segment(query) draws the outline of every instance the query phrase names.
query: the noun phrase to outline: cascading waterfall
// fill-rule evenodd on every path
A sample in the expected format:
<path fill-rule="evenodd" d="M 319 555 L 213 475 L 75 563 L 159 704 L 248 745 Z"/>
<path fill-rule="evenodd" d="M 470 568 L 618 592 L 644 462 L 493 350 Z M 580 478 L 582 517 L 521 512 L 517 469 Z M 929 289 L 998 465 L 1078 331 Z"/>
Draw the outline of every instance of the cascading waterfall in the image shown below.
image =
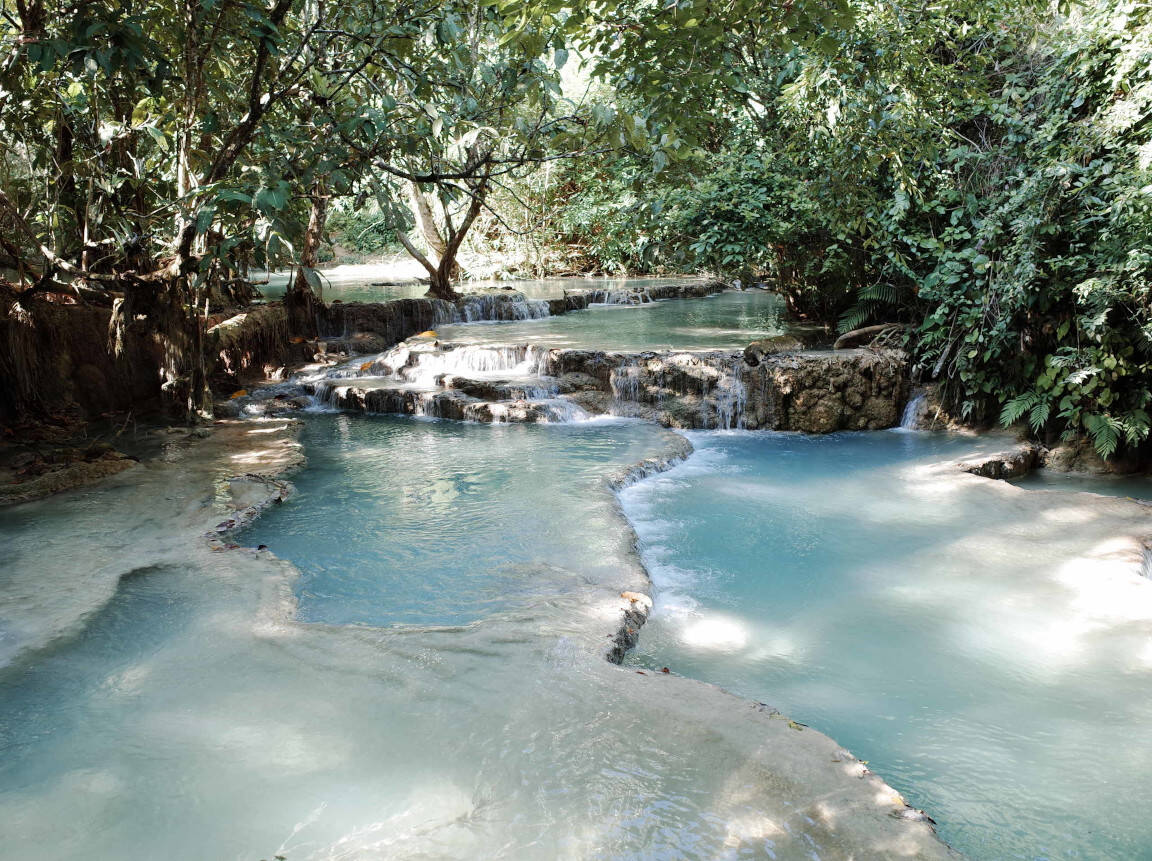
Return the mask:
<path fill-rule="evenodd" d="M 924 419 L 927 408 L 927 393 L 922 389 L 912 391 L 902 415 L 900 425 L 900 429 L 911 430 L 919 429 Z"/>
<path fill-rule="evenodd" d="M 407 363 L 396 368 L 394 372 L 407 381 L 434 383 L 437 377 L 445 375 L 481 376 L 502 375 L 517 377 L 540 376 L 547 361 L 547 350 L 533 345 L 461 345 L 412 352 Z"/>
<path fill-rule="evenodd" d="M 519 293 L 510 292 L 506 294 L 496 293 L 486 293 L 462 297 L 459 304 L 460 314 L 462 322 L 499 321 L 513 321 L 541 319 L 550 316 L 548 301 L 529 299 Z"/>
<path fill-rule="evenodd" d="M 605 288 L 592 290 L 588 292 L 589 304 L 614 305 L 640 305 L 650 303 L 654 301 L 647 289 L 643 288 Z"/>
<path fill-rule="evenodd" d="M 742 429 L 744 425 L 744 410 L 748 393 L 742 379 L 743 357 L 737 357 L 727 362 L 715 386 L 713 396 L 715 402 L 718 427 L 722 429 Z"/>
<path fill-rule="evenodd" d="M 583 421 L 591 416 L 581 407 L 561 397 L 558 381 L 547 374 L 550 349 L 536 345 L 504 345 L 446 344 L 416 340 L 403 343 L 370 360 L 349 362 L 319 378 L 304 381 L 312 394 L 314 407 L 322 409 L 338 408 L 442 418 L 452 418 L 501 423 L 511 421 L 554 422 Z"/>
<path fill-rule="evenodd" d="M 639 401 L 641 370 L 638 357 L 625 356 L 617 367 L 613 368 L 610 378 L 610 383 L 613 396 L 616 401 Z"/>

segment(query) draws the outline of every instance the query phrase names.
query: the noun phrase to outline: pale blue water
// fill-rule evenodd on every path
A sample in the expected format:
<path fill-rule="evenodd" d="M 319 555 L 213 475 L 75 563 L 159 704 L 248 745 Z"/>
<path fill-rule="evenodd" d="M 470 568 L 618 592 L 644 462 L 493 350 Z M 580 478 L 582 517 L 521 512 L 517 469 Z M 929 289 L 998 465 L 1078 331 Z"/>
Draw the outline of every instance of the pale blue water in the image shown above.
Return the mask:
<path fill-rule="evenodd" d="M 195 450 L 182 448 L 137 477 L 10 511 L 0 525 L 7 554 L 0 561 L 0 663 L 31 642 L 0 677 L 0 858 L 266 858 L 283 848 L 289 858 L 678 858 L 847 856 L 816 826 L 773 773 L 756 725 L 730 733 L 734 700 L 701 697 L 692 707 L 600 659 L 624 590 L 642 581 L 604 474 L 666 448 L 668 431 L 635 422 L 493 426 L 345 415 L 309 415 L 302 434 L 310 466 L 294 478 L 300 492 L 245 533 L 300 570 L 240 551 L 216 554 L 181 537 L 233 465 L 195 468 Z M 1152 858 L 1152 822 L 1146 814 L 1152 746 L 1152 585 L 1131 572 L 1073 564 L 1120 533 L 1149 534 L 1147 509 L 1118 500 L 1033 492 L 950 472 L 947 463 L 1003 443 L 922 433 L 837 435 L 692 433 L 698 452 L 684 466 L 622 492 L 657 590 L 657 608 L 630 663 L 715 682 L 827 732 L 939 821 L 942 836 L 973 858 Z M 730 293 L 703 300 L 592 310 L 550 320 L 452 327 L 461 339 L 630 348 L 733 348 L 779 330 L 771 296 Z M 762 822 L 788 825 L 765 839 Z"/>
<path fill-rule="evenodd" d="M 782 318 L 784 306 L 779 296 L 760 290 L 722 292 L 705 298 L 664 300 L 637 306 L 593 306 L 588 309 L 536 320 L 445 325 L 436 329 L 440 340 L 475 343 L 534 344 L 557 348 L 566 347 L 597 350 L 634 351 L 674 349 L 697 350 L 712 349 L 741 350 L 752 340 L 786 333 L 787 327 Z"/>
<path fill-rule="evenodd" d="M 485 425 L 380 417 L 315 415 L 306 422 L 303 439 L 310 466 L 295 481 L 299 494 L 263 517 L 242 538 L 247 545 L 264 544 L 299 567 L 299 619 L 332 623 L 458 625 L 517 608 L 524 596 L 536 596 L 545 586 L 561 593 L 619 569 L 620 529 L 588 529 L 588 523 L 613 523 L 615 503 L 604 487 L 605 474 L 657 451 L 667 432 L 638 422 L 615 421 L 559 425 Z"/>
<path fill-rule="evenodd" d="M 1127 476 L 1069 474 L 1039 469 L 1011 482 L 1015 485 L 1026 489 L 1086 492 L 1144 500 L 1152 500 L 1152 478 L 1143 475 Z"/>
<path fill-rule="evenodd" d="M 1152 858 L 1152 819 L 1146 815 L 1152 744 L 1152 585 L 1136 574 L 1076 569 L 1069 561 L 1096 548 L 1117 528 L 1062 500 L 928 467 L 967 455 L 979 442 L 939 435 L 882 432 L 813 438 L 789 434 L 692 434 L 698 453 L 674 471 L 623 491 L 624 508 L 641 536 L 641 551 L 656 583 L 657 613 L 645 628 L 632 666 L 671 669 L 768 703 L 830 735 L 863 759 L 911 802 L 936 817 L 942 838 L 973 858 Z"/>
<path fill-rule="evenodd" d="M 891 820 L 869 825 L 859 804 L 846 818 L 842 774 L 794 752 L 789 735 L 763 745 L 764 717 L 674 679 L 646 679 L 608 664 L 602 656 L 621 614 L 620 592 L 643 585 L 626 526 L 600 473 L 665 450 L 669 432 L 641 423 L 499 428 L 321 414 L 309 417 L 304 440 L 313 466 L 298 476 L 301 502 L 273 510 L 258 532 L 277 551 L 301 562 L 307 587 L 287 564 L 251 551 L 211 552 L 193 526 L 216 520 L 214 488 L 237 467 L 229 451 L 221 462 L 192 447 L 131 477 L 22 508 L 0 521 L 0 539 L 11 540 L 8 524 L 17 519 L 21 557 L 5 556 L 0 619 L 15 586 L 28 623 L 38 620 L 55 635 L 0 668 L 0 858 L 18 861 L 289 858 L 293 861 L 454 858 L 713 859 L 775 854 L 782 858 L 874 855 Z M 301 625 L 295 617 L 294 592 L 304 615 L 325 621 Z M 70 590 L 84 606 L 54 606 Z"/>

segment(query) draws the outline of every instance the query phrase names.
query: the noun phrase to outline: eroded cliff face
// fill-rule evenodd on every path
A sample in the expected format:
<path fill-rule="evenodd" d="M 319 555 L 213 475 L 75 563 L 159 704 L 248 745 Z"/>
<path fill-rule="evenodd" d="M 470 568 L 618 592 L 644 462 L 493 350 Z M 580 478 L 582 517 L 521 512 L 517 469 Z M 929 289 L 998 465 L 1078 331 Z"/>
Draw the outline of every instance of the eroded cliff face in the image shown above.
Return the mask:
<path fill-rule="evenodd" d="M 19 426 L 26 422 L 49 420 L 63 425 L 106 412 L 124 410 L 159 400 L 161 379 L 158 370 L 163 360 L 162 348 L 143 324 L 131 321 L 122 333 L 118 344 L 112 343 L 109 335 L 110 309 L 93 306 L 68 306 L 41 301 L 13 302 L 0 317 L 0 424 Z"/>

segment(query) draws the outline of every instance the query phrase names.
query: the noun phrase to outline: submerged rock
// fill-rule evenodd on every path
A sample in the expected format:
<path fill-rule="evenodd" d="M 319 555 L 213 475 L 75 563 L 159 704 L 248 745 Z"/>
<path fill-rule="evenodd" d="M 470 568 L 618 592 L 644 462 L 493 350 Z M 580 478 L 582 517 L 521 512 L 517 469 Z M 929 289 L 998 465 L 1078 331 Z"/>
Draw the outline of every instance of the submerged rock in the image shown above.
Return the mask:
<path fill-rule="evenodd" d="M 74 460 L 60 462 L 54 466 L 43 462 L 33 463 L 32 467 L 39 466 L 44 467 L 17 477 L 16 482 L 0 484 L 0 506 L 31 501 L 64 491 L 90 485 L 135 466 L 136 461 L 112 449 L 90 460 L 81 459 L 78 452 Z"/>

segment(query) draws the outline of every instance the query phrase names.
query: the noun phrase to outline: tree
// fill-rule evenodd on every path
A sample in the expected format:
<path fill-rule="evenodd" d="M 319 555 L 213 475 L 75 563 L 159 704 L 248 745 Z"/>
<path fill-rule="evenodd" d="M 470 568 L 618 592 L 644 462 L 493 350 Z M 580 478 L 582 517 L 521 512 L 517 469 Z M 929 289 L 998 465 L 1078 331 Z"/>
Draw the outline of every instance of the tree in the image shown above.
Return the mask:
<path fill-rule="evenodd" d="M 598 145 L 612 117 L 596 114 L 592 105 L 564 97 L 559 74 L 569 57 L 562 18 L 526 5 L 512 27 L 496 4 L 439 3 L 436 22 L 411 42 L 411 54 L 389 65 L 386 85 L 366 66 L 356 82 L 360 113 L 330 117 L 348 151 L 355 153 L 362 168 L 360 186 L 374 194 L 383 212 L 392 214 L 398 240 L 428 272 L 431 296 L 454 299 L 453 281 L 459 276 L 458 252 L 473 223 L 487 206 L 491 191 L 518 175 L 549 161 L 579 157 Z M 407 235 L 413 221 L 419 228 L 427 250 L 422 250 Z"/>

